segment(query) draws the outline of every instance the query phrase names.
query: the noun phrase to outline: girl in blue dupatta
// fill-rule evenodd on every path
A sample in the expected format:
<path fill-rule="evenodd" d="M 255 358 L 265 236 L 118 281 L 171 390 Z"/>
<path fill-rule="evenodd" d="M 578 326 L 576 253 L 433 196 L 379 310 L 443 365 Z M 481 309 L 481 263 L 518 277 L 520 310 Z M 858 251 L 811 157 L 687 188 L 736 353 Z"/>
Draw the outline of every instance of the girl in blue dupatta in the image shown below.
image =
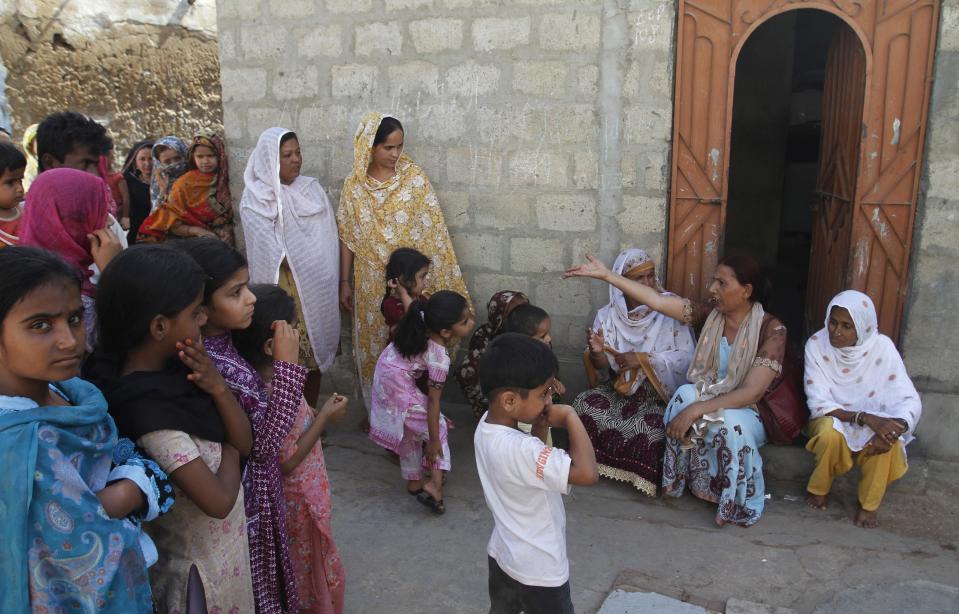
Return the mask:
<path fill-rule="evenodd" d="M 111 471 L 112 462 L 118 449 L 117 432 L 103 396 L 94 386 L 78 378 L 85 342 L 79 277 L 71 266 L 50 252 L 26 247 L 13 247 L 0 251 L 0 404 L 0 572 L 0 611 L 153 612 L 153 607 L 140 530 L 128 516 L 154 517 L 173 501 L 160 504 L 157 489 L 166 486 L 164 476 L 158 481 L 126 464 Z"/>

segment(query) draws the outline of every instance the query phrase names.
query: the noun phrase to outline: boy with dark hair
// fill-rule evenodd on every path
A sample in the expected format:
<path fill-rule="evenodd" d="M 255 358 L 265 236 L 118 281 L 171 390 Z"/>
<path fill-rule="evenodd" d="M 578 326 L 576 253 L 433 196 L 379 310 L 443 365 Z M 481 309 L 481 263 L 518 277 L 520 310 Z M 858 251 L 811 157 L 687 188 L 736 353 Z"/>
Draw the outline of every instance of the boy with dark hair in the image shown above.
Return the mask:
<path fill-rule="evenodd" d="M 481 419 L 474 436 L 476 463 L 487 504 L 494 517 L 494 528 L 488 545 L 489 587 L 492 614 L 571 614 L 573 610 L 569 582 L 569 563 L 566 555 L 565 512 L 561 494 L 568 494 L 570 484 L 593 485 L 599 478 L 594 452 L 586 431 L 573 408 L 567 405 L 551 405 L 552 389 L 558 367 L 557 361 L 548 345 L 522 334 L 504 333 L 493 340 L 480 361 L 480 385 L 489 402 L 489 410 Z M 566 428 L 569 432 L 569 453 L 544 444 L 549 426 Z M 518 422 L 533 423 L 532 434 L 526 434 L 516 427 Z"/>
<path fill-rule="evenodd" d="M 0 248 L 19 244 L 19 228 L 23 214 L 22 204 L 24 193 L 22 182 L 27 162 L 23 153 L 12 144 L 7 142 L 0 142 Z"/>
<path fill-rule="evenodd" d="M 518 307 L 509 314 L 503 332 L 511 332 L 520 333 L 538 340 L 551 347 L 551 318 L 545 310 L 532 304 L 525 304 Z"/>
<path fill-rule="evenodd" d="M 113 147 L 113 143 L 105 128 L 93 119 L 72 111 L 65 111 L 49 115 L 37 126 L 36 149 L 40 172 L 61 167 L 73 168 L 99 176 L 98 169 L 100 155 L 106 155 Z"/>

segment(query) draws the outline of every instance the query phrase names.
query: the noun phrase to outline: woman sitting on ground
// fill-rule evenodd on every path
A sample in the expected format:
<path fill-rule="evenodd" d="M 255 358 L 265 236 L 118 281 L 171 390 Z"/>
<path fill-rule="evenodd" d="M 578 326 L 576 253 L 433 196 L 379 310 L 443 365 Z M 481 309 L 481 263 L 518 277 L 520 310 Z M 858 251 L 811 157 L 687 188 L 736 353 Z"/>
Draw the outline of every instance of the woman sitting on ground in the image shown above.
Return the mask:
<path fill-rule="evenodd" d="M 805 388 L 811 419 L 808 428 L 810 439 L 805 448 L 816 455 L 816 466 L 807 485 L 807 503 L 815 509 L 825 509 L 834 477 L 849 472 L 856 463 L 862 468 L 858 491 L 859 507 L 854 521 L 857 526 L 871 528 L 878 526 L 876 512 L 889 485 L 907 472 L 905 447 L 911 441 L 921 413 L 919 396 L 892 341 L 878 331 L 876 310 L 871 299 L 863 293 L 851 290 L 842 292 L 832 299 L 827 309 L 825 326 L 807 341 L 805 349 Z"/>
<path fill-rule="evenodd" d="M 629 483 L 645 494 L 653 497 L 661 480 L 666 431 L 662 420 L 666 404 L 678 387 L 686 382 L 686 373 L 695 350 L 695 340 L 691 329 L 675 319 L 657 312 L 624 295 L 622 290 L 611 284 L 609 290 L 610 302 L 598 311 L 592 327 L 587 330 L 588 347 L 584 360 L 591 389 L 582 392 L 572 403 L 582 420 L 596 452 L 600 475 Z M 661 289 L 655 270 L 655 264 L 642 249 L 627 249 L 618 256 L 612 269 L 614 273 L 653 289 L 664 296 L 675 296 Z"/>
<path fill-rule="evenodd" d="M 759 449 L 767 439 L 755 405 L 781 374 L 786 344 L 786 328 L 777 318 L 765 313 L 762 304 L 766 288 L 766 281 L 757 262 L 748 255 L 726 255 L 718 264 L 709 287 L 710 299 L 707 304 L 697 304 L 677 296 L 664 295 L 649 287 L 612 272 L 590 255 L 588 263 L 571 268 L 565 275 L 591 277 L 603 280 L 621 289 L 626 296 L 660 313 L 701 329 L 699 341 L 686 377 L 691 383 L 679 387 L 667 407 L 664 418 L 668 436 L 664 461 L 662 484 L 664 495 L 681 496 L 687 481 L 692 493 L 699 498 L 717 503 L 716 521 L 720 526 L 730 523 L 749 527 L 758 521 L 764 509 L 764 483 Z"/>

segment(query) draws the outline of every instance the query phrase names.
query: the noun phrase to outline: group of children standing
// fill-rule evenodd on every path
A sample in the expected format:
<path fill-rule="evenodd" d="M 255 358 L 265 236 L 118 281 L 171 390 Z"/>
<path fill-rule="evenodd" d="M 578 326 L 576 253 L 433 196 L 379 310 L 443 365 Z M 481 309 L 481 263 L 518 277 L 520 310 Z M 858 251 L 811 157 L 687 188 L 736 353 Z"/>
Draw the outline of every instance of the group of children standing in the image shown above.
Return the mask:
<path fill-rule="evenodd" d="M 0 476 L 3 504 L 16 521 L 3 529 L 20 556 L 2 563 L 12 580 L 0 590 L 0 604 L 124 611 L 339 612 L 343 609 L 344 570 L 332 538 L 330 489 L 319 439 L 329 421 L 344 413 L 348 399 L 336 393 L 315 410 L 303 395 L 309 369 L 328 366 L 335 349 L 327 348 L 304 361 L 304 345 L 318 348 L 312 337 L 304 344 L 304 316 L 318 321 L 296 287 L 283 289 L 283 267 L 299 266 L 285 247 L 257 277 L 280 284 L 250 284 L 255 267 L 233 248 L 233 214 L 223 141 L 212 135 L 198 135 L 189 147 L 174 136 L 135 144 L 124 166 L 125 188 L 117 198 L 101 162 L 113 145 L 102 126 L 78 114 L 60 113 L 39 124 L 34 148 L 39 172 L 23 202 L 27 158 L 13 146 L 0 142 L 0 241 L 0 269 L 20 272 L 3 278 L 0 305 L 0 444 L 3 454 L 26 461 L 28 470 Z M 475 436 L 477 466 L 496 525 L 488 547 L 491 601 L 495 612 L 571 612 L 561 492 L 597 480 L 593 450 L 574 411 L 551 401 L 562 390 L 550 344 L 548 315 L 517 292 L 502 292 L 492 299 L 490 323 L 475 334 L 458 377 L 481 420 Z M 440 412 L 440 398 L 450 370 L 449 347 L 473 333 L 474 317 L 466 296 L 448 289 L 425 294 L 431 258 L 412 248 L 399 248 L 388 259 L 381 310 L 390 340 L 376 362 L 370 394 L 370 438 L 397 456 L 409 495 L 438 515 L 446 511 L 442 488 L 451 467 L 448 431 L 454 424 Z M 243 214 L 282 227 L 285 201 L 296 215 L 308 217 L 327 200 L 315 198 L 309 178 L 299 178 L 297 135 L 277 129 L 261 138 L 270 154 L 251 161 Z M 547 445 L 550 425 L 569 430 L 569 452 Z M 508 308 L 494 318 L 492 310 L 507 298 Z"/>

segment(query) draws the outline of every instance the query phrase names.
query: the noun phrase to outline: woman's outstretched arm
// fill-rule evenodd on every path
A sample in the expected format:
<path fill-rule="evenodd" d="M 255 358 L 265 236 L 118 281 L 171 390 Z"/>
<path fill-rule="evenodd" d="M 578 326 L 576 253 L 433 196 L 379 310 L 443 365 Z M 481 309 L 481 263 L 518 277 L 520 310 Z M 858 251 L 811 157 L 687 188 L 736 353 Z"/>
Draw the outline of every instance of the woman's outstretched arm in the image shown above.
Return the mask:
<path fill-rule="evenodd" d="M 664 296 L 654 289 L 638 282 L 612 272 L 599 260 L 587 253 L 586 257 L 587 263 L 573 266 L 565 272 L 564 278 L 577 277 L 587 277 L 601 280 L 619 289 L 628 297 L 658 312 L 684 323 L 686 301 L 679 296 Z"/>

